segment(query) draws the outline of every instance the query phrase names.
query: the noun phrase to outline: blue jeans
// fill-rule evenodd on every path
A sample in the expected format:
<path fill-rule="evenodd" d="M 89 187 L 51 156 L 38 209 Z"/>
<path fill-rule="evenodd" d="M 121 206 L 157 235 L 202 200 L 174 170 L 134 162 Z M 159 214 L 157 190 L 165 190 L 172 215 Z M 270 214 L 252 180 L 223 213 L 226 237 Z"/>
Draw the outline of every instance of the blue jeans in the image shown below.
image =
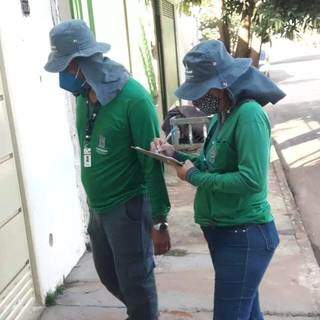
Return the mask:
<path fill-rule="evenodd" d="M 91 210 L 88 228 L 95 266 L 100 279 L 106 288 L 116 297 L 126 305 L 128 315 L 130 320 L 156 320 L 158 316 L 158 310 L 157 295 L 154 272 L 153 244 L 151 239 L 152 221 L 149 204 L 143 196 L 137 196 L 124 204 L 113 208 L 104 214 L 97 215 Z"/>
<path fill-rule="evenodd" d="M 214 311 L 213 320 L 264 320 L 263 315 L 260 309 L 258 289 L 264 274 L 271 260 L 275 250 L 279 243 L 279 237 L 274 222 L 263 224 L 256 224 L 224 228 L 220 227 L 202 227 L 203 232 L 208 244 L 215 272 Z"/>

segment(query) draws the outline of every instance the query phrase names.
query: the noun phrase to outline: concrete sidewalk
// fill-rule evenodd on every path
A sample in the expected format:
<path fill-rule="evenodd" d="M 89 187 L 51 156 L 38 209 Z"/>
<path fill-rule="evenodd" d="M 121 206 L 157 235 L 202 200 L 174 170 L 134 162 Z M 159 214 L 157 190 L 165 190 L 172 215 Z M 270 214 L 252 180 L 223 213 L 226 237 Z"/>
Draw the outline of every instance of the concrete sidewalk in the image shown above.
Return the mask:
<path fill-rule="evenodd" d="M 270 173 L 270 197 L 281 238 L 281 244 L 264 279 L 261 288 L 261 297 L 262 307 L 267 320 L 293 319 L 297 320 L 308 319 L 320 319 L 320 274 L 311 248 L 298 215 L 278 159 L 273 151 L 272 163 Z M 171 320 L 186 319 L 207 320 L 212 319 L 213 281 L 213 271 L 208 251 L 198 226 L 192 223 L 194 188 L 189 185 L 178 180 L 170 171 L 167 180 L 173 207 L 170 219 L 173 247 L 170 254 L 157 259 L 157 277 L 161 315 L 161 320 Z M 121 320 L 126 318 L 125 308 L 107 292 L 99 282 L 93 266 L 91 254 L 86 253 L 75 268 L 66 281 L 66 289 L 63 295 L 59 297 L 56 306 L 47 308 L 40 320 Z"/>

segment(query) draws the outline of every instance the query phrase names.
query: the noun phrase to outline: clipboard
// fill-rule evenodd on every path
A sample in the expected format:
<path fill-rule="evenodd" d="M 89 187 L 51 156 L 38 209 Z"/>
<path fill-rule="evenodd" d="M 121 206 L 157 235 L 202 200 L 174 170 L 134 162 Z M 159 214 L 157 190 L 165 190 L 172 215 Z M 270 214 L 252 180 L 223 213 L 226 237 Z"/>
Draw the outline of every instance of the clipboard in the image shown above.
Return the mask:
<path fill-rule="evenodd" d="M 175 158 L 166 156 L 162 154 L 150 151 L 144 149 L 139 147 L 131 146 L 131 148 L 143 154 L 152 158 L 170 165 L 174 165 L 183 166 L 184 164 L 184 163 L 177 160 Z"/>

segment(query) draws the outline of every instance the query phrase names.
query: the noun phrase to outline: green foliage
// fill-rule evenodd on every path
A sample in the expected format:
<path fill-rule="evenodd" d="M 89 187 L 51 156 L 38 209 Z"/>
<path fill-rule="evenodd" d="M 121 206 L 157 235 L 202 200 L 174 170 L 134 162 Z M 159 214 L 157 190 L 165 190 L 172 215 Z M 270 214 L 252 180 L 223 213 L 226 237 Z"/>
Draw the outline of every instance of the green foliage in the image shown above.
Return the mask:
<path fill-rule="evenodd" d="M 56 305 L 56 300 L 58 296 L 63 294 L 64 290 L 64 286 L 62 285 L 58 286 L 57 286 L 54 292 L 51 291 L 47 292 L 45 299 L 45 305 L 48 307 Z"/>
<path fill-rule="evenodd" d="M 220 39 L 219 26 L 220 20 L 215 16 L 207 12 L 207 13 L 201 15 L 199 19 L 199 29 L 202 36 L 202 40 Z M 233 14 L 228 16 L 227 22 L 229 31 L 231 47 L 231 52 L 233 52 L 237 43 L 239 26 L 240 26 L 240 18 L 238 14 Z"/>
<path fill-rule="evenodd" d="M 191 15 L 191 9 L 194 7 L 201 6 L 203 1 L 201 0 L 184 0 L 180 1 L 180 6 L 179 4 L 180 11 L 187 15 Z"/>
<path fill-rule="evenodd" d="M 201 33 L 202 37 L 201 41 L 202 40 L 205 40 L 218 39 L 220 35 L 219 34 L 218 26 L 219 22 L 218 18 L 212 15 L 206 13 L 206 14 L 201 15 L 199 19 L 199 29 Z"/>
<path fill-rule="evenodd" d="M 260 36 L 265 43 L 273 34 L 279 34 L 284 37 L 291 39 L 296 35 L 299 35 L 309 29 L 320 29 L 320 0 L 303 0 L 305 1 L 297 0 L 264 0 L 258 8 L 257 13 L 254 18 L 254 32 Z"/>
<path fill-rule="evenodd" d="M 56 305 L 56 300 L 57 296 L 56 296 L 55 292 L 50 291 L 48 292 L 47 293 L 47 294 L 45 298 L 45 305 L 48 307 Z"/>
<path fill-rule="evenodd" d="M 158 92 L 156 78 L 153 63 L 152 55 L 150 46 L 148 42 L 147 37 L 143 23 L 140 20 L 141 34 L 141 42 L 139 48 L 140 53 L 144 68 L 145 74 L 147 78 L 149 89 L 149 91 L 154 100 L 158 97 Z"/>
<path fill-rule="evenodd" d="M 58 286 L 56 287 L 56 291 L 55 291 L 57 295 L 58 297 L 58 295 L 62 295 L 63 294 L 65 289 L 63 285 Z"/>
<path fill-rule="evenodd" d="M 234 34 L 236 31 L 236 24 L 248 13 L 251 23 L 250 30 L 251 34 L 254 33 L 261 39 L 262 43 L 268 42 L 273 35 L 280 35 L 284 37 L 292 39 L 296 35 L 309 29 L 320 29 L 320 0 L 222 0 L 223 11 L 223 15 L 222 19 L 227 23 L 230 29 L 231 42 L 234 41 Z M 213 16 L 211 18 L 203 17 L 200 26 L 204 38 L 216 37 L 213 32 L 209 32 L 210 27 L 217 30 L 219 21 L 217 17 Z M 204 6 L 209 1 L 201 0 L 180 0 L 180 4 L 183 12 L 190 13 L 191 8 L 195 6 Z M 212 0 L 212 4 L 216 1 Z"/>

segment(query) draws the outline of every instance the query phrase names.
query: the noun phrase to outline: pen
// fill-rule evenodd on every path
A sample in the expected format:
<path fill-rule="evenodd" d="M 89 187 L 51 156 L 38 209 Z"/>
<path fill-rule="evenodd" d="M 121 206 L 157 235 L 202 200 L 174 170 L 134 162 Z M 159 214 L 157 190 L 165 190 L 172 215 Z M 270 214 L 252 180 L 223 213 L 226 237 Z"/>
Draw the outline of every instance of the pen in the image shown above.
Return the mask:
<path fill-rule="evenodd" d="M 175 131 L 176 131 L 176 127 L 173 127 L 169 133 L 166 137 L 162 142 L 162 144 L 163 144 L 167 143 L 170 138 Z M 157 148 L 157 152 L 161 152 L 161 149 Z"/>
<path fill-rule="evenodd" d="M 168 142 L 169 138 L 170 139 L 172 135 L 176 130 L 176 127 L 173 127 L 169 133 L 166 137 L 164 141 L 162 142 L 164 143 Z"/>

